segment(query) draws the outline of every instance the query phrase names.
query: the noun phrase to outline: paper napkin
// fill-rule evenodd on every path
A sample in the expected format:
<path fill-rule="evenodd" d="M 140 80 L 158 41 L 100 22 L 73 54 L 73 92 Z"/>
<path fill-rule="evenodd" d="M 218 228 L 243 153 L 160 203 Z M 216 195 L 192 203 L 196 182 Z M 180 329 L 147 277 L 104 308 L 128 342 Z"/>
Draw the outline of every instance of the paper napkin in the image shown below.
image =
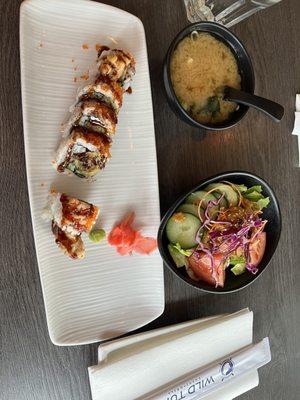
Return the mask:
<path fill-rule="evenodd" d="M 89 368 L 90 383 L 93 400 L 99 400 L 105 398 L 124 400 L 141 399 L 156 388 L 160 387 L 192 371 L 208 364 L 226 355 L 234 352 L 252 343 L 253 313 L 246 309 L 233 314 L 201 319 L 148 332 L 109 342 L 99 346 L 98 353 L 98 365 Z M 221 390 L 205 397 L 209 400 L 229 400 L 258 385 L 258 372 L 254 370 L 240 378 L 237 378 Z"/>

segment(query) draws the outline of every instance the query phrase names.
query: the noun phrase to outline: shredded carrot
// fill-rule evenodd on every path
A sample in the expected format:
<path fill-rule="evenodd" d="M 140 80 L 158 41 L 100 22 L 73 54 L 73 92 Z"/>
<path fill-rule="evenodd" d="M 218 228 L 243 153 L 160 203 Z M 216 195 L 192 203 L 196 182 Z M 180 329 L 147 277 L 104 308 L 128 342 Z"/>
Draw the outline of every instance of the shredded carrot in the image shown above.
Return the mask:
<path fill-rule="evenodd" d="M 225 181 L 223 182 L 231 186 L 233 190 L 234 190 L 238 193 L 239 199 L 239 201 L 238 206 L 240 206 L 242 202 L 242 197 L 241 193 L 235 184 L 232 184 L 232 183 L 228 181 Z"/>
<path fill-rule="evenodd" d="M 205 197 L 209 194 L 212 193 L 212 192 L 217 190 L 217 188 L 212 188 L 214 189 L 209 190 L 201 200 L 199 203 L 198 208 L 198 213 L 200 221 L 203 222 L 202 218 L 201 217 L 200 212 L 201 206 L 203 202 Z"/>
<path fill-rule="evenodd" d="M 201 212 L 201 202 L 199 202 L 197 211 L 198 213 L 199 218 L 201 222 L 203 222 L 201 214 L 200 210 Z"/>

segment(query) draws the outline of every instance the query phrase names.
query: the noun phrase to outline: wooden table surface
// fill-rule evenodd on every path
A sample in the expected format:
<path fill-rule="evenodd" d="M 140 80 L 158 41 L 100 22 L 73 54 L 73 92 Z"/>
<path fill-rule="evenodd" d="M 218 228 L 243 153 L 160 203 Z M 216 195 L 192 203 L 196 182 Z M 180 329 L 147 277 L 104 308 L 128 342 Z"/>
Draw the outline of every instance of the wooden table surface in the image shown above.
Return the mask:
<path fill-rule="evenodd" d="M 300 0 L 285 0 L 278 5 L 255 15 L 232 29 L 244 43 L 252 58 L 256 76 L 256 93 L 282 103 L 287 111 L 281 124 L 275 124 L 252 109 L 236 128 L 223 132 L 200 134 L 198 130 L 180 122 L 167 105 L 163 89 L 161 72 L 163 59 L 169 44 L 177 32 L 188 24 L 182 0 L 113 0 L 104 2 L 124 9 L 138 16 L 144 23 L 147 39 L 152 86 L 158 162 L 161 208 L 162 214 L 180 194 L 197 184 L 201 179 L 226 170 L 242 169 L 258 174 L 268 181 L 277 194 L 282 209 L 283 227 L 280 243 L 267 271 L 251 286 L 240 292 L 225 296 L 205 295 L 187 286 L 165 268 L 165 289 L 166 305 L 164 314 L 143 330 L 210 315 L 235 311 L 248 306 L 254 313 L 254 334 L 256 341 L 269 335 L 272 352 L 272 362 L 261 370 L 259 387 L 243 395 L 241 399 L 297 400 L 300 396 L 299 361 L 299 197 L 299 179 L 297 138 L 291 135 L 293 125 L 295 94 L 300 91 Z M 20 89 L 18 23 L 20 0 L 9 0 L 0 2 L 1 77 L 0 82 L 0 127 L 1 183 L 0 196 L 2 228 L 0 236 L 0 400 L 90 400 L 87 367 L 95 363 L 97 345 L 59 348 L 51 343 L 48 334 L 33 238 L 28 199 L 24 156 Z"/>

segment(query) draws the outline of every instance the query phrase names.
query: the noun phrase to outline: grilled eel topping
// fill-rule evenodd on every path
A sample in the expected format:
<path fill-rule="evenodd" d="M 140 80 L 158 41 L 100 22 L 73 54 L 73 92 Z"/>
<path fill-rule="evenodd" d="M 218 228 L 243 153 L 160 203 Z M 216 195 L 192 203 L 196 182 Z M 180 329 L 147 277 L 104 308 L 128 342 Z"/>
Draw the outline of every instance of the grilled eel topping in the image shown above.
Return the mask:
<path fill-rule="evenodd" d="M 85 247 L 81 237 L 81 235 L 74 236 L 62 230 L 56 223 L 52 221 L 52 231 L 55 237 L 55 241 L 57 245 L 61 248 L 64 253 L 73 259 L 80 259 L 84 258 L 85 252 Z"/>

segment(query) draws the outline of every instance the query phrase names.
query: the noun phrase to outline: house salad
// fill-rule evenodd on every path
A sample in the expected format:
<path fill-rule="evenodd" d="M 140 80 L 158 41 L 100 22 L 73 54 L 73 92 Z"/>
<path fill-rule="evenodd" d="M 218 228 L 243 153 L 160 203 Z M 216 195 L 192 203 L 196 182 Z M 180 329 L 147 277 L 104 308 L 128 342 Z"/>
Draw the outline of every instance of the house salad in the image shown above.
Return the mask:
<path fill-rule="evenodd" d="M 262 188 L 259 184 L 248 188 L 244 184 L 240 185 L 225 181 L 209 184 L 204 190 L 200 190 L 190 194 L 169 219 L 166 225 L 166 234 L 169 241 L 168 250 L 174 262 L 178 268 L 185 267 L 187 274 L 195 281 L 203 281 L 215 287 L 223 287 L 226 274 L 240 275 L 248 271 L 253 274 L 257 273 L 265 250 L 266 238 L 265 226 L 267 222 L 262 216 L 262 209 L 268 206 L 270 200 L 262 194 Z"/>

